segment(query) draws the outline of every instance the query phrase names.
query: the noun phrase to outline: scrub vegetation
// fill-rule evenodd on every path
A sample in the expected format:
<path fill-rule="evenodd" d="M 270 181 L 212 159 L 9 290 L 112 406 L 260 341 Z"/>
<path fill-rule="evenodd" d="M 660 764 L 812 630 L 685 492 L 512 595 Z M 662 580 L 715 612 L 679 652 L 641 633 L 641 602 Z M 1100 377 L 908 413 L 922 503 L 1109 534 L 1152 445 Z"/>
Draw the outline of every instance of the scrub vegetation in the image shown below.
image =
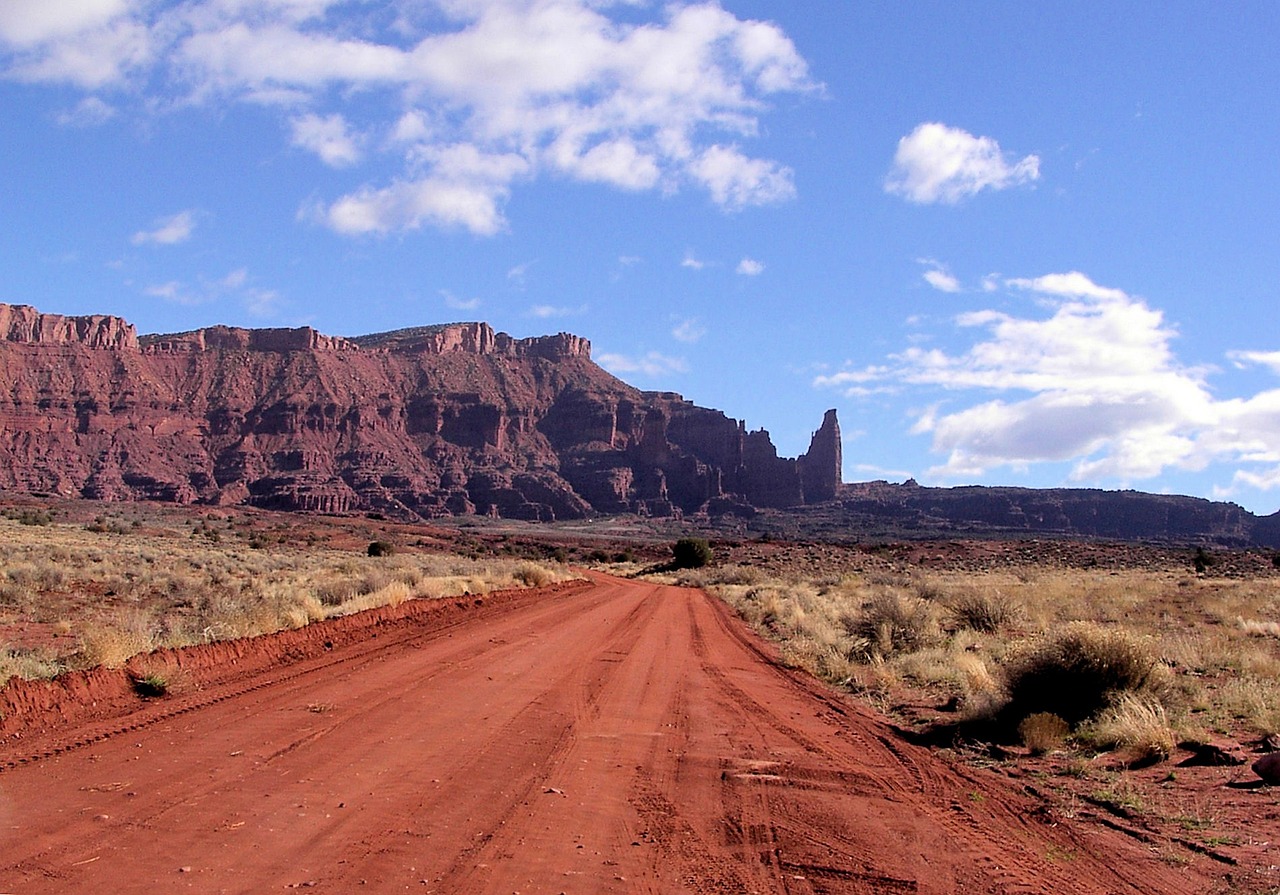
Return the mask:
<path fill-rule="evenodd" d="M 1188 569 L 1083 570 L 1028 566 L 996 571 L 886 571 L 798 575 L 729 565 L 680 573 L 679 581 L 715 592 L 760 631 L 777 642 L 785 661 L 869 699 L 880 710 L 924 702 L 941 707 L 939 727 L 963 736 L 1020 745 L 1036 753 L 1065 748 L 1087 751 L 1120 750 L 1133 762 L 1166 759 L 1179 741 L 1204 741 L 1224 735 L 1259 740 L 1280 734 L 1280 580 L 1268 575 L 1254 579 L 1205 577 Z"/>
<path fill-rule="evenodd" d="M 366 549 L 363 543 L 346 550 L 300 538 L 286 539 L 238 524 L 235 517 L 206 517 L 181 521 L 134 518 L 134 522 L 98 517 L 88 524 L 41 519 L 39 526 L 30 524 L 31 513 L 15 512 L 0 518 L 0 685 L 10 677 L 49 678 L 69 669 L 122 666 L 131 657 L 160 648 L 255 636 L 380 606 L 511 588 L 544 586 L 572 577 L 565 565 L 517 556 L 464 556 L 409 549 Z"/>

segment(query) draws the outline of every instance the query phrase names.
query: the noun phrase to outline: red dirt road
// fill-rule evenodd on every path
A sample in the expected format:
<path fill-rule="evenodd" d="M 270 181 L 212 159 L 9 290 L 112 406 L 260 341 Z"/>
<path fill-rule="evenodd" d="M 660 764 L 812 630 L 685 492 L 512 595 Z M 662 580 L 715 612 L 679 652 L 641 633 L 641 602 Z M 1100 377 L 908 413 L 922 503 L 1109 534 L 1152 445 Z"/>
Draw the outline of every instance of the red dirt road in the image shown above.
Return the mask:
<path fill-rule="evenodd" d="M 869 713 L 769 660 L 769 651 L 715 600 L 695 591 L 601 578 L 590 589 L 512 601 L 448 627 L 395 633 L 297 662 L 289 668 L 207 688 L 183 711 L 62 735 L 60 752 L 25 757 L 12 741 L 0 747 L 0 893 L 175 892 L 261 893 L 301 888 L 328 893 L 1011 893 L 1204 893 L 1210 889 L 1195 865 L 1172 867 L 1126 836 L 1055 822 L 993 776 L 959 769 L 902 740 Z"/>

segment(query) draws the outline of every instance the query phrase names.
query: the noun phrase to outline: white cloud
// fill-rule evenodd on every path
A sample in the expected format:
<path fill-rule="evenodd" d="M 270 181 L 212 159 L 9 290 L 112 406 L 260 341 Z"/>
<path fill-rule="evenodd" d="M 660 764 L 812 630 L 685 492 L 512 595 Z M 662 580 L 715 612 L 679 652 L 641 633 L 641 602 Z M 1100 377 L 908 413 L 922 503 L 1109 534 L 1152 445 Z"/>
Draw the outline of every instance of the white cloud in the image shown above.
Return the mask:
<path fill-rule="evenodd" d="M 316 154 L 328 166 L 338 168 L 351 166 L 359 162 L 362 156 L 357 137 L 350 132 L 346 121 L 340 113 L 324 116 L 309 113 L 293 119 L 291 125 L 293 144 Z"/>
<path fill-rule="evenodd" d="M 223 287 L 230 289 L 238 289 L 244 286 L 248 279 L 248 273 L 247 269 L 242 267 L 228 273 L 220 282 Z"/>
<path fill-rule="evenodd" d="M 679 265 L 685 268 L 696 270 L 701 270 L 706 266 L 705 262 L 697 258 L 692 251 L 687 251 Z"/>
<path fill-rule="evenodd" d="M 0 63 L 11 76 L 27 81 L 69 83 L 89 90 L 121 82 L 129 73 L 141 70 L 155 59 L 155 41 L 151 30 L 146 24 L 131 18 L 129 0 L 60 0 L 56 3 L 43 0 L 5 0 L 0 5 Z M 8 45 L 9 59 L 2 54 Z"/>
<path fill-rule="evenodd" d="M 1006 285 L 1047 295 L 1075 298 L 1087 298 L 1116 301 L 1124 301 L 1128 296 L 1121 290 L 1097 285 L 1086 275 L 1077 271 L 1067 273 L 1052 274 L 1030 279 L 1016 278 L 1005 280 Z"/>
<path fill-rule="evenodd" d="M 187 241 L 193 233 L 195 226 L 195 217 L 192 211 L 186 210 L 169 217 L 157 220 L 151 230 L 139 231 L 133 234 L 130 241 L 135 245 L 173 245 Z"/>
<path fill-rule="evenodd" d="M 242 301 L 247 312 L 252 316 L 258 318 L 275 318 L 280 315 L 282 299 L 277 290 L 250 288 L 243 293 Z"/>
<path fill-rule="evenodd" d="M 151 297 L 160 298 L 171 303 L 189 306 L 199 304 L 203 300 L 190 294 L 179 281 L 169 281 L 164 283 L 151 285 L 143 289 L 143 294 Z"/>
<path fill-rule="evenodd" d="M 1004 154 L 995 140 L 989 137 L 976 137 L 961 129 L 934 122 L 920 124 L 912 133 L 900 139 L 895 155 L 893 168 L 885 183 L 885 190 L 919 204 L 945 203 L 954 204 L 985 189 L 999 190 L 1039 180 L 1039 156 L 1029 155 L 1016 162 Z"/>
<path fill-rule="evenodd" d="M 663 355 L 657 352 L 650 352 L 640 357 L 609 353 L 601 355 L 597 360 L 600 365 L 616 375 L 637 374 L 652 378 L 658 378 L 688 372 L 688 364 L 684 359 Z"/>
<path fill-rule="evenodd" d="M 456 310 L 474 310 L 480 307 L 481 303 L 479 298 L 472 298 L 466 299 L 456 296 L 448 290 L 439 290 L 446 307 Z"/>
<path fill-rule="evenodd" d="M 1256 365 L 1269 368 L 1273 373 L 1280 375 L 1280 351 L 1230 351 L 1227 356 L 1240 368 Z"/>
<path fill-rule="evenodd" d="M 736 273 L 742 275 L 754 277 L 763 273 L 766 265 L 756 260 L 748 257 L 744 257 L 737 266 Z"/>
<path fill-rule="evenodd" d="M 707 329 L 698 318 L 690 318 L 678 322 L 672 332 L 672 336 L 678 341 L 688 343 L 695 343 L 705 336 Z"/>
<path fill-rule="evenodd" d="M 792 198 L 795 194 L 791 170 L 771 161 L 746 157 L 737 148 L 714 145 L 706 150 L 688 166 L 692 177 L 706 186 L 717 203 L 731 210 L 741 209 L 747 206 L 773 203 Z"/>
<path fill-rule="evenodd" d="M 816 377 L 815 387 L 840 389 L 851 396 L 905 388 L 944 396 L 919 414 L 911 432 L 930 435 L 934 450 L 947 459 L 930 472 L 937 476 L 973 478 L 1000 467 L 1025 468 L 1035 463 L 1071 463 L 1070 478 L 1084 483 L 1121 482 L 1151 478 L 1169 470 L 1199 470 L 1216 463 L 1239 463 L 1235 484 L 1261 488 L 1280 481 L 1273 468 L 1280 468 L 1280 388 L 1241 399 L 1219 399 L 1206 383 L 1213 369 L 1182 364 L 1172 350 L 1178 334 L 1160 311 L 1119 289 L 1100 286 L 1079 271 L 1007 282 L 1011 287 L 1036 292 L 1047 313 L 1031 318 L 994 310 L 969 311 L 954 318 L 958 334 L 977 333 L 966 350 L 958 352 L 910 347 L 885 362 Z M 1232 359 L 1280 369 L 1280 352 L 1231 352 Z"/>
<path fill-rule="evenodd" d="M 61 38 L 104 25 L 128 9 L 128 0 L 58 0 L 54 3 L 47 0 L 5 0 L 0 6 L 0 39 L 16 45 L 30 45 Z"/>
<path fill-rule="evenodd" d="M 917 261 L 928 268 L 922 275 L 923 279 L 934 289 L 947 293 L 959 293 L 963 290 L 959 280 L 942 264 L 932 259 L 924 258 Z"/>
<path fill-rule="evenodd" d="M 97 97 L 91 96 L 83 99 L 70 109 L 64 110 L 56 114 L 55 119 L 59 125 L 74 127 L 89 127 L 102 125 L 113 118 L 117 113 L 115 108 Z"/>
<path fill-rule="evenodd" d="M 585 305 L 574 307 L 543 305 L 534 305 L 528 311 L 529 316 L 541 319 L 549 319 L 580 315 L 586 313 L 587 309 Z"/>
<path fill-rule="evenodd" d="M 375 151 L 401 157 L 399 173 L 356 180 L 310 216 L 342 233 L 384 233 L 423 226 L 461 227 L 484 236 L 505 228 L 501 205 L 518 181 L 550 175 L 632 191 L 701 189 L 726 210 L 790 199 L 795 192 L 791 171 L 773 159 L 749 157 L 739 146 L 756 137 L 772 97 L 820 90 L 788 36 L 772 23 L 739 19 L 712 0 L 665 5 L 605 0 L 441 0 L 426 14 L 381 12 L 376 4 L 357 16 L 340 0 L 217 0 L 165 4 L 107 0 L 8 0 L 0 9 L 0 69 L 10 77 L 85 87 L 118 86 L 145 111 L 243 101 L 277 107 L 294 143 L 316 153 L 330 166 L 357 168 Z M 442 168 L 442 156 L 463 146 L 486 159 L 519 158 L 484 177 L 461 177 Z"/>

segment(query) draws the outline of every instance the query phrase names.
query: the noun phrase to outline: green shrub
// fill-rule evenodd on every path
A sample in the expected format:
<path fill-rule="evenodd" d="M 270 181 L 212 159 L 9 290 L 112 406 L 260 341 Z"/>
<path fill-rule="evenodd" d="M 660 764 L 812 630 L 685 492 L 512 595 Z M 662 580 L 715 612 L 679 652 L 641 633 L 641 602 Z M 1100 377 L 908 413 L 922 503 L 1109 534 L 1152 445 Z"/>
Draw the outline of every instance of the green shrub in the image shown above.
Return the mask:
<path fill-rule="evenodd" d="M 1015 719 L 1039 712 L 1056 714 L 1073 727 L 1096 715 L 1124 693 L 1138 690 L 1152 678 L 1157 666 L 1157 658 L 1147 641 L 1125 630 L 1106 628 L 1089 622 L 1076 622 L 1014 657 L 1004 669 L 1006 686 L 1010 701 L 1007 711 Z"/>
<path fill-rule="evenodd" d="M 144 698 L 157 698 L 167 695 L 169 691 L 169 682 L 167 677 L 157 672 L 152 672 L 145 675 L 132 678 L 135 691 Z"/>
<path fill-rule="evenodd" d="M 713 552 L 707 540 L 702 538 L 686 537 L 676 541 L 672 548 L 673 556 L 672 566 L 677 569 L 699 568 L 709 565 L 713 558 Z"/>

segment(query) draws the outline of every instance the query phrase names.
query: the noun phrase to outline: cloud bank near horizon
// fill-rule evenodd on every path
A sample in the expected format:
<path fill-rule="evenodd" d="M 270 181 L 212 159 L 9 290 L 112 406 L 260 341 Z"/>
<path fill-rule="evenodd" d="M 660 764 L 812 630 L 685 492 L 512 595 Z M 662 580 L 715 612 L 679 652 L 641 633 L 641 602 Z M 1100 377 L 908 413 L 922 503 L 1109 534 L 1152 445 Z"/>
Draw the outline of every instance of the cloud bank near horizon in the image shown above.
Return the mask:
<path fill-rule="evenodd" d="M 1158 309 L 1120 289 L 1098 285 L 1078 271 L 1002 281 L 1003 290 L 1016 298 L 1030 296 L 1046 314 L 1020 316 L 994 308 L 969 311 L 950 317 L 954 334 L 969 344 L 959 352 L 915 344 L 881 362 L 815 377 L 814 387 L 839 389 L 846 397 L 866 399 L 880 393 L 913 393 L 933 402 L 916 413 L 909 432 L 931 437 L 933 451 L 947 459 L 926 474 L 944 479 L 980 477 L 995 469 L 1025 469 L 1036 464 L 1069 463 L 1069 480 L 1077 483 L 1130 482 L 1155 478 L 1169 470 L 1200 471 L 1216 463 L 1236 466 L 1230 483 L 1219 488 L 1216 495 L 1227 498 L 1242 486 L 1264 490 L 1280 487 L 1280 384 L 1246 397 L 1218 398 L 1209 381 L 1218 368 L 1184 364 L 1173 351 L 1179 334 Z M 1227 357 L 1238 366 L 1256 366 L 1280 375 L 1276 352 L 1233 351 Z"/>

